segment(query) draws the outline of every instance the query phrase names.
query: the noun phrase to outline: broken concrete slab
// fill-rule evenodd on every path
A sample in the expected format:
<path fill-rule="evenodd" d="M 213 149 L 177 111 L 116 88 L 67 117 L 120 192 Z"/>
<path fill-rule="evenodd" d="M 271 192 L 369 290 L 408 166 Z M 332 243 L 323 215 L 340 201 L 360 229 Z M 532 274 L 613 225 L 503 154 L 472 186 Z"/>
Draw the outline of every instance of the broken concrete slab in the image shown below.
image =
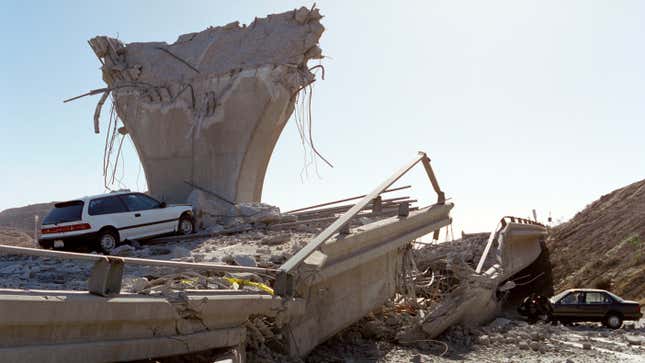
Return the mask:
<path fill-rule="evenodd" d="M 302 301 L 254 294 L 198 293 L 185 293 L 184 300 L 172 301 L 166 298 L 136 295 L 123 295 L 112 298 L 104 298 L 81 292 L 61 291 L 33 291 L 1 290 L 0 294 L 3 308 L 0 312 L 0 332 L 4 338 L 0 343 L 0 351 L 4 362 L 38 361 L 43 362 L 118 361 L 125 361 L 165 356 L 220 347 L 234 347 L 245 340 L 245 330 L 242 326 L 252 313 L 271 316 L 302 313 Z"/>

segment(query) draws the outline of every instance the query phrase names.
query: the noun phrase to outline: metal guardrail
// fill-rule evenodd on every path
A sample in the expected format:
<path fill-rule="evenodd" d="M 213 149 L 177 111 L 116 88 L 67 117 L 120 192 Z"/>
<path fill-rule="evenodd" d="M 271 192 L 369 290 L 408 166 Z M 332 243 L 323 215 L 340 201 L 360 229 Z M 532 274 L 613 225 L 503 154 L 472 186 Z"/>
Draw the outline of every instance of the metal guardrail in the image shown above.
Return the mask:
<path fill-rule="evenodd" d="M 96 263 L 91 270 L 88 282 L 88 289 L 90 293 L 102 296 L 108 296 L 120 293 L 121 289 L 124 265 L 134 265 L 157 266 L 196 270 L 220 272 L 249 272 L 272 276 L 279 272 L 275 269 L 255 267 L 213 264 L 158 260 L 128 257 L 107 256 L 103 255 L 69 252 L 45 250 L 41 249 L 0 245 L 0 254 L 25 255 L 52 258 L 92 261 Z"/>
<path fill-rule="evenodd" d="M 351 219 L 416 165 L 421 161 L 434 189 L 438 196 L 437 204 L 445 204 L 445 194 L 440 188 L 430 164 L 430 160 L 425 152 L 418 152 L 417 156 L 383 182 L 375 189 L 361 199 L 353 206 L 294 255 L 283 264 L 279 269 L 279 273 L 275 283 L 274 289 L 278 295 L 285 296 L 292 296 L 294 292 L 294 278 L 292 274 L 299 265 L 308 257 L 316 251 L 330 238 L 335 234 L 344 229 Z M 434 231 L 436 236 L 438 231 Z M 401 211 L 404 213 L 408 211 Z"/>

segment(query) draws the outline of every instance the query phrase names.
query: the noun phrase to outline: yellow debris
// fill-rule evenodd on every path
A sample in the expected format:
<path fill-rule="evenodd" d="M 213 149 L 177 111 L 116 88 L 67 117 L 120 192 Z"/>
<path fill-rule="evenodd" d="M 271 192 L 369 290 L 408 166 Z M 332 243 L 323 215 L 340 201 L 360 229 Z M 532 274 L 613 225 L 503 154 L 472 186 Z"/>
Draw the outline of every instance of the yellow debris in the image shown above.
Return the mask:
<path fill-rule="evenodd" d="M 244 286 L 244 285 L 256 287 L 268 293 L 273 296 L 274 294 L 274 290 L 266 284 L 255 282 L 248 280 L 230 277 L 224 277 L 227 281 L 234 285 L 236 284 L 240 286 Z"/>

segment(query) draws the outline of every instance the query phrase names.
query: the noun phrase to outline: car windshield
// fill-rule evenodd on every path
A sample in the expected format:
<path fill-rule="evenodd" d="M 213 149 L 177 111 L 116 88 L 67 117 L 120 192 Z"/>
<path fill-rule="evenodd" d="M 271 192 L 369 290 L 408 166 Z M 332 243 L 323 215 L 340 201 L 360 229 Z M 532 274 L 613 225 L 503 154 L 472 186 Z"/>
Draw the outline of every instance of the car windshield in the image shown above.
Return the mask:
<path fill-rule="evenodd" d="M 44 219 L 42 223 L 46 225 L 47 224 L 55 224 L 76 221 L 81 220 L 83 205 L 84 205 L 82 201 L 69 201 L 71 202 L 57 203 Z"/>
<path fill-rule="evenodd" d="M 551 303 L 555 303 L 561 299 L 565 295 L 570 291 L 566 290 L 554 296 L 549 299 Z"/>

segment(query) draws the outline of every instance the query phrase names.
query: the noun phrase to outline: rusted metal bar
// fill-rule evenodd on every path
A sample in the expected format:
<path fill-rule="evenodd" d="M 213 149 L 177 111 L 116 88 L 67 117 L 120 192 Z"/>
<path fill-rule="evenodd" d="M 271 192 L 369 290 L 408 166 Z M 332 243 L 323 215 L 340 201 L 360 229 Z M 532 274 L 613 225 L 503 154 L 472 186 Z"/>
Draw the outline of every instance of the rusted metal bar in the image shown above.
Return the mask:
<path fill-rule="evenodd" d="M 275 269 L 254 267 L 227 265 L 218 265 L 212 264 L 157 260 L 140 258 L 108 256 L 71 252 L 55 251 L 31 248 L 0 245 L 0 254 L 27 255 L 51 258 L 72 259 L 90 261 L 100 261 L 108 259 L 117 259 L 122 260 L 125 265 L 133 265 L 159 266 L 211 271 L 224 272 L 248 272 L 268 274 L 273 274 L 279 271 Z"/>
<path fill-rule="evenodd" d="M 361 196 L 352 197 L 334 201 L 306 207 L 285 212 L 288 213 L 293 213 L 321 207 L 335 204 L 348 201 L 360 199 L 365 197 L 367 195 L 359 195 Z M 392 192 L 405 189 L 411 188 L 411 185 L 407 185 L 405 186 L 384 190 L 381 194 Z"/>
<path fill-rule="evenodd" d="M 351 208 L 354 204 L 349 204 L 340 206 L 337 207 L 325 208 L 308 211 L 301 212 L 297 213 L 291 213 L 299 218 L 300 218 L 312 215 L 324 214 L 325 213 L 343 212 Z M 393 202 L 411 201 L 409 196 L 403 196 L 405 197 L 400 197 L 382 200 L 380 204 L 385 205 L 389 204 Z M 364 209 L 369 209 L 369 205 Z"/>
<path fill-rule="evenodd" d="M 83 97 L 97 94 L 106 92 L 112 90 L 109 88 L 102 88 L 100 89 L 95 89 L 88 92 L 84 94 L 67 99 L 62 102 L 65 103 L 66 103 Z"/>
<path fill-rule="evenodd" d="M 327 216 L 329 217 L 324 217 L 308 219 L 291 222 L 282 223 L 270 225 L 267 229 L 274 230 L 285 229 L 290 227 L 294 227 L 299 225 L 314 224 L 332 221 L 337 219 L 337 216 Z M 393 204 L 388 206 L 379 213 L 372 213 L 358 214 L 353 218 L 368 217 L 366 218 L 375 217 L 382 217 L 384 218 L 397 215 L 399 206 L 399 204 Z M 419 209 L 419 207 L 410 207 L 409 210 L 414 211 Z"/>
<path fill-rule="evenodd" d="M 432 168 L 430 164 L 430 160 L 424 152 L 423 154 L 422 163 L 427 174 L 434 189 L 437 194 L 438 198 L 437 200 L 437 204 L 445 204 L 445 196 L 444 192 L 440 188 L 438 182 Z"/>
<path fill-rule="evenodd" d="M 94 130 L 96 134 L 98 134 L 100 130 L 99 126 L 101 110 L 110 93 L 110 90 L 104 92 L 102 96 L 96 106 L 93 120 L 94 122 Z"/>
<path fill-rule="evenodd" d="M 161 47 L 157 47 L 155 48 L 164 52 L 174 58 L 188 67 L 197 73 L 201 72 L 194 66 L 185 60 L 176 55 L 169 50 L 165 48 Z"/>

